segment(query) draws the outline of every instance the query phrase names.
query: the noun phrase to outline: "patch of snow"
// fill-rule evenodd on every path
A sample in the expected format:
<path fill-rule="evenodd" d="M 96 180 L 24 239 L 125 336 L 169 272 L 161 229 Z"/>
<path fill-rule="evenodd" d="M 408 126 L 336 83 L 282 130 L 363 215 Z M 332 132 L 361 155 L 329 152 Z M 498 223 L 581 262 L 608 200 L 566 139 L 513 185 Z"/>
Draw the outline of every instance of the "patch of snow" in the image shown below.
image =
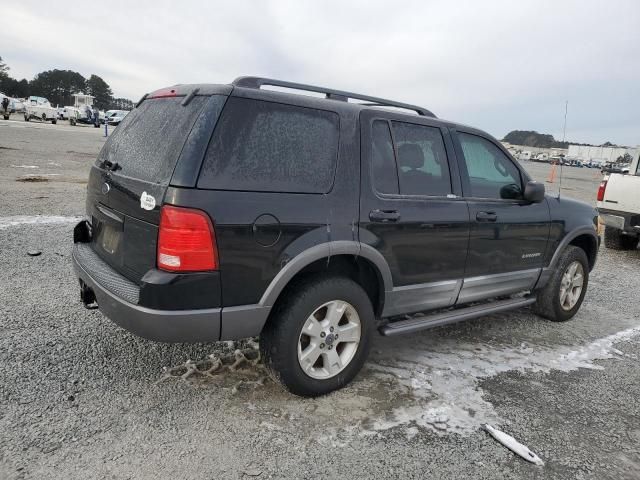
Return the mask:
<path fill-rule="evenodd" d="M 34 169 L 38 169 L 39 167 L 40 166 L 30 165 L 16 165 L 12 164 L 9 166 L 15 168 Z"/>
<path fill-rule="evenodd" d="M 54 224 L 75 223 L 80 221 L 83 217 L 67 216 L 16 216 L 0 217 L 0 230 L 23 225 L 33 225 Z"/>
<path fill-rule="evenodd" d="M 21 178 L 38 177 L 55 176 L 59 176 L 62 174 L 56 173 L 45 173 L 43 174 L 27 174 L 22 176 Z"/>
<path fill-rule="evenodd" d="M 373 421 L 371 429 L 378 432 L 402 425 L 409 426 L 415 425 L 427 428 L 439 434 L 455 433 L 467 435 L 475 431 L 484 424 L 500 424 L 502 421 L 490 402 L 486 401 L 478 384 L 480 380 L 510 371 L 549 373 L 553 370 L 568 372 L 582 368 L 599 370 L 604 368 L 593 361 L 619 357 L 622 353 L 613 345 L 640 335 L 640 325 L 611 335 L 581 346 L 537 346 L 522 344 L 518 347 L 489 345 L 485 343 L 461 343 L 453 339 L 434 339 L 430 337 L 399 338 L 386 339 L 384 352 L 378 351 L 368 363 L 369 368 L 377 378 L 397 385 L 402 394 L 408 394 L 409 400 L 403 399 L 403 406 L 395 408 L 384 416 Z"/>

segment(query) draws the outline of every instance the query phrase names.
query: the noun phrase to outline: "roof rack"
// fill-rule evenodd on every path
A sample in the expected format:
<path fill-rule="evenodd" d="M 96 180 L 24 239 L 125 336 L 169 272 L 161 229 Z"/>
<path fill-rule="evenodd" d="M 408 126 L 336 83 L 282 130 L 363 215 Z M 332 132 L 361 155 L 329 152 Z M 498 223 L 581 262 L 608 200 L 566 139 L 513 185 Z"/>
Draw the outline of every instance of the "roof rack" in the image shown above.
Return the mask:
<path fill-rule="evenodd" d="M 350 98 L 364 101 L 368 103 L 362 105 L 372 106 L 394 107 L 414 111 L 419 115 L 436 118 L 436 117 L 430 110 L 417 106 L 375 97 L 321 87 L 260 77 L 245 76 L 236 78 L 232 83 L 233 86 L 256 89 L 260 89 L 263 85 L 280 87 L 325 94 L 325 98 L 335 100 L 347 102 Z"/>

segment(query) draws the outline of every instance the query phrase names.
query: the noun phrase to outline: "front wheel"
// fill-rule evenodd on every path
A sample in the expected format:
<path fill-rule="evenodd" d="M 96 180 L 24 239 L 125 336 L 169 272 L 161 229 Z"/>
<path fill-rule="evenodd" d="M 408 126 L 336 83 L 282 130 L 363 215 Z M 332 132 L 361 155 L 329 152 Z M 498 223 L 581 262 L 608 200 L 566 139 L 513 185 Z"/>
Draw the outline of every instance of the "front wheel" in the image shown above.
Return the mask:
<path fill-rule="evenodd" d="M 309 397 L 323 395 L 347 385 L 358 373 L 366 360 L 374 324 L 374 315 L 371 301 L 362 287 L 350 279 L 342 277 L 316 277 L 300 283 L 287 291 L 284 298 L 276 305 L 260 337 L 260 345 L 265 364 L 272 376 L 294 394 Z"/>
<path fill-rule="evenodd" d="M 546 286 L 541 290 L 537 292 L 537 298 L 534 309 L 537 314 L 552 321 L 566 321 L 572 318 L 578 311 L 583 301 L 587 289 L 589 277 L 589 265 L 585 251 L 575 246 L 568 246 L 562 254 L 554 271 Z"/>
<path fill-rule="evenodd" d="M 4 120 L 9 120 L 10 116 L 8 115 L 3 115 Z"/>
<path fill-rule="evenodd" d="M 55 125 L 57 122 L 57 120 L 56 119 L 52 119 L 51 122 L 51 123 Z"/>
<path fill-rule="evenodd" d="M 24 120 L 27 122 L 29 122 L 30 118 L 29 115 L 25 114 L 24 116 Z"/>

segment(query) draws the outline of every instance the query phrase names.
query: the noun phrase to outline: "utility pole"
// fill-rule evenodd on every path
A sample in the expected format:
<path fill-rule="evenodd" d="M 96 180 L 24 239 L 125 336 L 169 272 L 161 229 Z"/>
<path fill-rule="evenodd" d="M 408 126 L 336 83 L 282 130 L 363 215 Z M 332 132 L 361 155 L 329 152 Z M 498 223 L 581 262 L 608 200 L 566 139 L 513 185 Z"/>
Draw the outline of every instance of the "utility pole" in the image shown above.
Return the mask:
<path fill-rule="evenodd" d="M 568 100 L 566 100 L 565 103 L 565 112 L 564 117 L 563 132 L 562 143 L 566 142 L 565 141 L 566 135 L 566 126 L 568 107 Z M 559 181 L 558 198 L 560 198 L 561 194 L 562 183 L 563 171 L 563 164 L 564 162 L 562 158 L 560 161 L 560 172 Z"/>

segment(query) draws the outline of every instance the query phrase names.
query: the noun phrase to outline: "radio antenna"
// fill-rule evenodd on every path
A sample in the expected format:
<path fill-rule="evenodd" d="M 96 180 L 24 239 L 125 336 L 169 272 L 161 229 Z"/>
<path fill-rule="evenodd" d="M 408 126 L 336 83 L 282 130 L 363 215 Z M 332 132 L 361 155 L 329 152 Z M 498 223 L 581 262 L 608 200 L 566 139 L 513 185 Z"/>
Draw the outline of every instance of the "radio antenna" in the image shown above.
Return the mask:
<path fill-rule="evenodd" d="M 562 142 L 564 145 L 566 133 L 566 126 L 568 107 L 568 100 L 566 100 L 565 103 L 565 109 L 563 129 Z M 558 199 L 560 198 L 561 194 L 562 183 L 564 158 L 561 158 L 560 163 L 559 187 L 558 194 Z"/>

